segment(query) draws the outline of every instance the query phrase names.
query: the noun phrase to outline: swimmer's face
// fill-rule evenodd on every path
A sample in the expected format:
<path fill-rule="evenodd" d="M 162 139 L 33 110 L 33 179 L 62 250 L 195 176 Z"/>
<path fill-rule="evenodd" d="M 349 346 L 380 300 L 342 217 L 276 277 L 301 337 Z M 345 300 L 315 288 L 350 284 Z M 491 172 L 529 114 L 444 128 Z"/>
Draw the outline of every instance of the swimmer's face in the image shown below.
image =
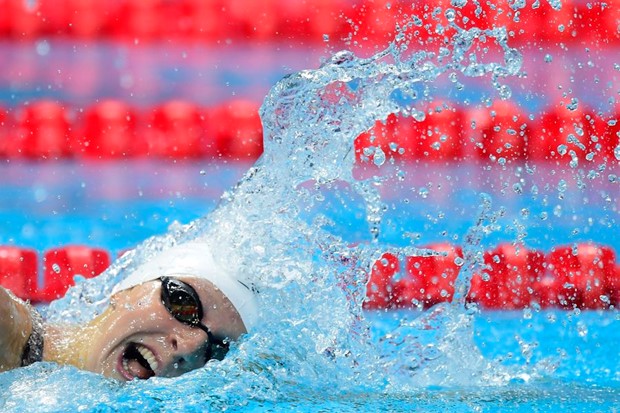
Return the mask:
<path fill-rule="evenodd" d="M 95 327 L 85 357 L 85 369 L 121 380 L 146 379 L 154 376 L 173 377 L 198 368 L 205 364 L 209 347 L 207 333 L 201 329 L 181 322 L 174 318 L 161 301 L 162 282 L 158 280 L 145 283 L 124 291 L 119 292 L 112 297 L 110 306 L 104 313 L 90 324 Z M 216 340 L 235 340 L 246 331 L 243 322 L 233 306 L 223 293 L 208 281 L 201 279 L 180 277 L 179 279 L 193 288 L 200 299 L 204 312 L 201 323 L 207 327 Z"/>

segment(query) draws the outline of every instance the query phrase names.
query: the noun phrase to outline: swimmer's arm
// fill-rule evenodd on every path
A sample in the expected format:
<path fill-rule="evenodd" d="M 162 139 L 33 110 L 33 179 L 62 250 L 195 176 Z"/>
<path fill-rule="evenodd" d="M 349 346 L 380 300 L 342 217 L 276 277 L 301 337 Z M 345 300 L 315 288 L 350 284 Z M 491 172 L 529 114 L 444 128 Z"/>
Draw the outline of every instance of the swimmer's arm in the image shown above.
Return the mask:
<path fill-rule="evenodd" d="M 1 286 L 0 289 L 0 371 L 7 371 L 21 366 L 21 359 L 24 348 L 32 331 L 32 320 L 30 311 L 27 305 Z"/>

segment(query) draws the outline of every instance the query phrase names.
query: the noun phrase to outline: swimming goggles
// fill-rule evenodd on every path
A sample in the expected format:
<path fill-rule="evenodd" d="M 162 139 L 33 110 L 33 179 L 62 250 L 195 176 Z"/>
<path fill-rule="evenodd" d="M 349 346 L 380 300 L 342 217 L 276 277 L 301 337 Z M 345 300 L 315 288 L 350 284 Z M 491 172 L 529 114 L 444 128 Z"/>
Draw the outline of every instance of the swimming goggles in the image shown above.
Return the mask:
<path fill-rule="evenodd" d="M 207 334 L 208 342 L 206 353 L 206 363 L 213 358 L 222 359 L 228 350 L 228 344 L 214 337 L 208 327 L 201 323 L 204 313 L 201 301 L 195 289 L 188 284 L 177 279 L 168 277 L 159 277 L 162 284 L 161 291 L 161 301 L 166 309 L 177 321 L 195 328 L 199 328 Z"/>

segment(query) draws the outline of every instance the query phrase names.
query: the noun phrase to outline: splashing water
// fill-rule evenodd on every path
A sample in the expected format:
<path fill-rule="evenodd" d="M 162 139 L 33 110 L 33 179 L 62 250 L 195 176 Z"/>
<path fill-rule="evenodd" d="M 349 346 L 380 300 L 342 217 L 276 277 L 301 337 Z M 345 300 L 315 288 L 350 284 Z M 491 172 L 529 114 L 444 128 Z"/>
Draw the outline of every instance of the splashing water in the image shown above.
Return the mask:
<path fill-rule="evenodd" d="M 256 331 L 233 346 L 227 359 L 174 379 L 154 379 L 120 385 L 91 374 L 42 363 L 29 369 L 41 373 L 35 381 L 22 381 L 23 371 L 16 372 L 5 407 L 19 406 L 29 389 L 39 388 L 49 406 L 103 406 L 112 399 L 116 409 L 132 408 L 136 399 L 144 410 L 196 407 L 202 409 L 242 406 L 250 400 L 283 401 L 337 393 L 400 392 L 427 386 L 461 385 L 484 386 L 504 384 L 516 378 L 527 379 L 536 372 L 505 367 L 483 358 L 474 343 L 471 311 L 465 310 L 464 298 L 471 274 L 481 262 L 480 238 L 486 222 L 493 219 L 489 200 L 483 197 L 479 219 L 469 232 L 454 304 L 439 306 L 414 320 L 402 319 L 397 326 L 377 339 L 373 338 L 362 307 L 370 267 L 384 249 L 380 227 L 384 209 L 380 187 L 407 172 L 384 161 L 381 175 L 360 173 L 355 158 L 354 139 L 394 112 L 406 116 L 420 116 L 414 107 L 423 89 L 441 76 L 488 77 L 503 99 L 511 95 L 501 79 L 518 74 L 522 63 L 520 53 L 507 45 L 505 28 L 463 30 L 451 22 L 456 33 L 450 42 L 452 50 L 439 52 L 409 51 L 402 39 L 412 35 L 404 29 L 389 47 L 369 58 L 360 58 L 347 51 L 336 53 L 316 70 L 306 70 L 286 77 L 272 88 L 260 109 L 264 130 L 264 154 L 233 190 L 225 193 L 218 207 L 207 216 L 188 225 L 174 225 L 167 234 L 147 240 L 139 248 L 124 255 L 106 273 L 96 279 L 84 280 L 48 309 L 48 317 L 52 322 L 86 321 L 104 308 L 113 285 L 155 252 L 192 238 L 207 238 L 219 247 L 220 260 L 250 276 L 260 293 L 261 322 Z M 370 242 L 355 245 L 330 231 L 330 221 L 325 215 L 312 213 L 323 191 L 345 191 L 351 199 L 363 201 Z M 494 39 L 503 52 L 503 62 L 481 63 L 474 45 L 479 38 Z M 63 395 L 63 400 L 53 399 L 59 391 L 54 382 L 66 383 L 67 370 L 79 402 Z M 410 243 L 390 249 L 403 256 L 425 253 Z M 92 386 L 102 386 L 102 393 L 90 396 Z"/>

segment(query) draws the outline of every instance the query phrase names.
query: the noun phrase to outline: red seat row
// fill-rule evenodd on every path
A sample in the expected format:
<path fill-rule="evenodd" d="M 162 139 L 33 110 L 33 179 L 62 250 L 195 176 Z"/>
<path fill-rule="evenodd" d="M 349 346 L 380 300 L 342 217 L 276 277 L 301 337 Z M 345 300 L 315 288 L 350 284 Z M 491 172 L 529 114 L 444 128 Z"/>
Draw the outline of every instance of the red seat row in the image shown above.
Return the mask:
<path fill-rule="evenodd" d="M 590 2 L 583 0 L 563 0 L 561 10 L 554 10 L 549 2 L 535 2 L 515 12 L 511 7 L 514 3 L 507 0 L 497 0 L 491 5 L 486 2 L 468 2 L 461 8 L 454 7 L 449 0 L 425 0 L 414 2 L 403 0 L 324 0 L 309 2 L 301 0 L 286 1 L 268 0 L 257 2 L 238 0 L 107 0 L 0 0 L 0 34 L 20 39 L 54 35 L 86 37 L 112 37 L 144 41 L 160 39 L 195 39 L 213 42 L 232 40 L 273 41 L 310 40 L 322 43 L 324 34 L 335 40 L 351 37 L 353 43 L 381 44 L 393 38 L 396 24 L 403 26 L 408 15 L 414 14 L 423 20 L 416 32 L 416 41 L 440 43 L 450 30 L 445 11 L 455 9 L 454 19 L 463 27 L 491 28 L 495 26 L 506 26 L 510 37 L 521 43 L 530 43 L 536 46 L 546 42 L 557 43 L 617 43 L 620 38 L 617 28 L 618 9 L 607 2 Z M 444 13 L 435 12 L 440 6 Z"/>
<path fill-rule="evenodd" d="M 371 130 L 359 136 L 355 143 L 358 159 L 371 163 L 378 148 L 389 158 L 404 160 L 456 161 L 470 159 L 506 163 L 528 159 L 535 161 L 557 161 L 561 159 L 600 162 L 604 160 L 618 162 L 617 148 L 620 144 L 620 105 L 615 112 L 601 117 L 584 108 L 569 108 L 566 102 L 558 102 L 530 119 L 523 109 L 511 101 L 496 101 L 489 108 L 461 107 L 445 102 L 432 103 L 423 108 L 425 118 L 420 120 L 392 115 L 384 122 L 377 122 Z"/>
<path fill-rule="evenodd" d="M 484 254 L 484 269 L 472 277 L 467 299 L 486 309 L 520 309 L 528 307 L 575 309 L 601 309 L 620 306 L 620 266 L 616 262 L 615 252 L 609 247 L 585 243 L 572 246 L 562 246 L 553 249 L 547 254 L 521 246 L 503 244 Z M 455 293 L 455 283 L 463 262 L 463 253 L 460 247 L 449 244 L 436 244 L 426 247 L 439 255 L 398 257 L 387 251 L 373 266 L 367 289 L 365 307 L 371 309 L 425 307 L 452 300 Z M 110 264 L 110 254 L 104 249 L 75 245 L 52 249 L 45 252 L 43 260 L 43 283 L 39 285 L 37 252 L 31 249 L 12 246 L 0 246 L 0 285 L 12 290 L 19 297 L 37 302 L 48 302 L 61 297 L 74 282 L 75 275 L 91 278 L 101 274 Z"/>
<path fill-rule="evenodd" d="M 10 112 L 0 110 L 0 156 L 11 158 L 42 159 L 74 158 L 104 159 L 147 157 L 171 158 L 176 159 L 197 158 L 256 159 L 262 152 L 262 128 L 256 103 L 240 100 L 231 101 L 213 108 L 202 108 L 184 101 L 170 101 L 145 111 L 141 111 L 121 101 L 105 100 L 83 110 L 73 110 L 56 101 L 37 101 Z"/>
<path fill-rule="evenodd" d="M 43 260 L 44 269 L 42 286 L 38 281 L 39 269 L 38 253 L 32 249 L 13 246 L 0 246 L 0 285 L 13 291 L 18 297 L 35 302 L 48 302 L 63 296 L 70 286 L 74 285 L 74 276 L 80 275 L 86 278 L 92 278 L 102 273 L 110 264 L 110 256 L 107 250 L 78 245 L 52 249 L 45 252 Z"/>
<path fill-rule="evenodd" d="M 620 305 L 620 266 L 616 262 L 615 252 L 609 247 L 586 243 L 573 246 L 559 246 L 547 253 L 509 244 L 503 244 L 484 254 L 484 269 L 472 277 L 467 299 L 485 309 L 521 309 L 529 307 L 573 309 L 602 309 Z M 442 255 L 406 257 L 402 260 L 388 251 L 373 266 L 367 290 L 366 308 L 374 309 L 415 307 L 426 308 L 441 302 L 451 302 L 455 292 L 455 283 L 462 264 L 463 253 L 460 247 L 447 244 L 437 244 L 426 247 Z"/>
<path fill-rule="evenodd" d="M 99 159 L 154 157 L 180 159 L 195 158 L 256 159 L 262 151 L 262 127 L 257 104 L 243 100 L 234 100 L 215 107 L 203 108 L 185 101 L 170 101 L 146 110 L 140 110 L 120 101 L 106 100 L 81 110 L 72 109 L 56 101 L 36 101 L 8 112 L 0 109 L 0 156 L 8 158 L 53 159 L 69 157 Z M 566 103 L 561 102 L 538 114 L 533 121 L 515 102 L 497 101 L 488 108 L 459 107 L 443 102 L 432 103 L 423 108 L 425 115 L 423 120 L 390 115 L 386 122 L 380 122 L 356 139 L 355 146 L 358 162 L 371 164 L 379 147 L 388 158 L 405 161 L 422 160 L 446 162 L 472 159 L 501 163 L 526 160 L 543 161 L 618 162 L 620 141 L 620 105 L 615 113 L 599 116 L 584 108 L 567 108 Z"/>

